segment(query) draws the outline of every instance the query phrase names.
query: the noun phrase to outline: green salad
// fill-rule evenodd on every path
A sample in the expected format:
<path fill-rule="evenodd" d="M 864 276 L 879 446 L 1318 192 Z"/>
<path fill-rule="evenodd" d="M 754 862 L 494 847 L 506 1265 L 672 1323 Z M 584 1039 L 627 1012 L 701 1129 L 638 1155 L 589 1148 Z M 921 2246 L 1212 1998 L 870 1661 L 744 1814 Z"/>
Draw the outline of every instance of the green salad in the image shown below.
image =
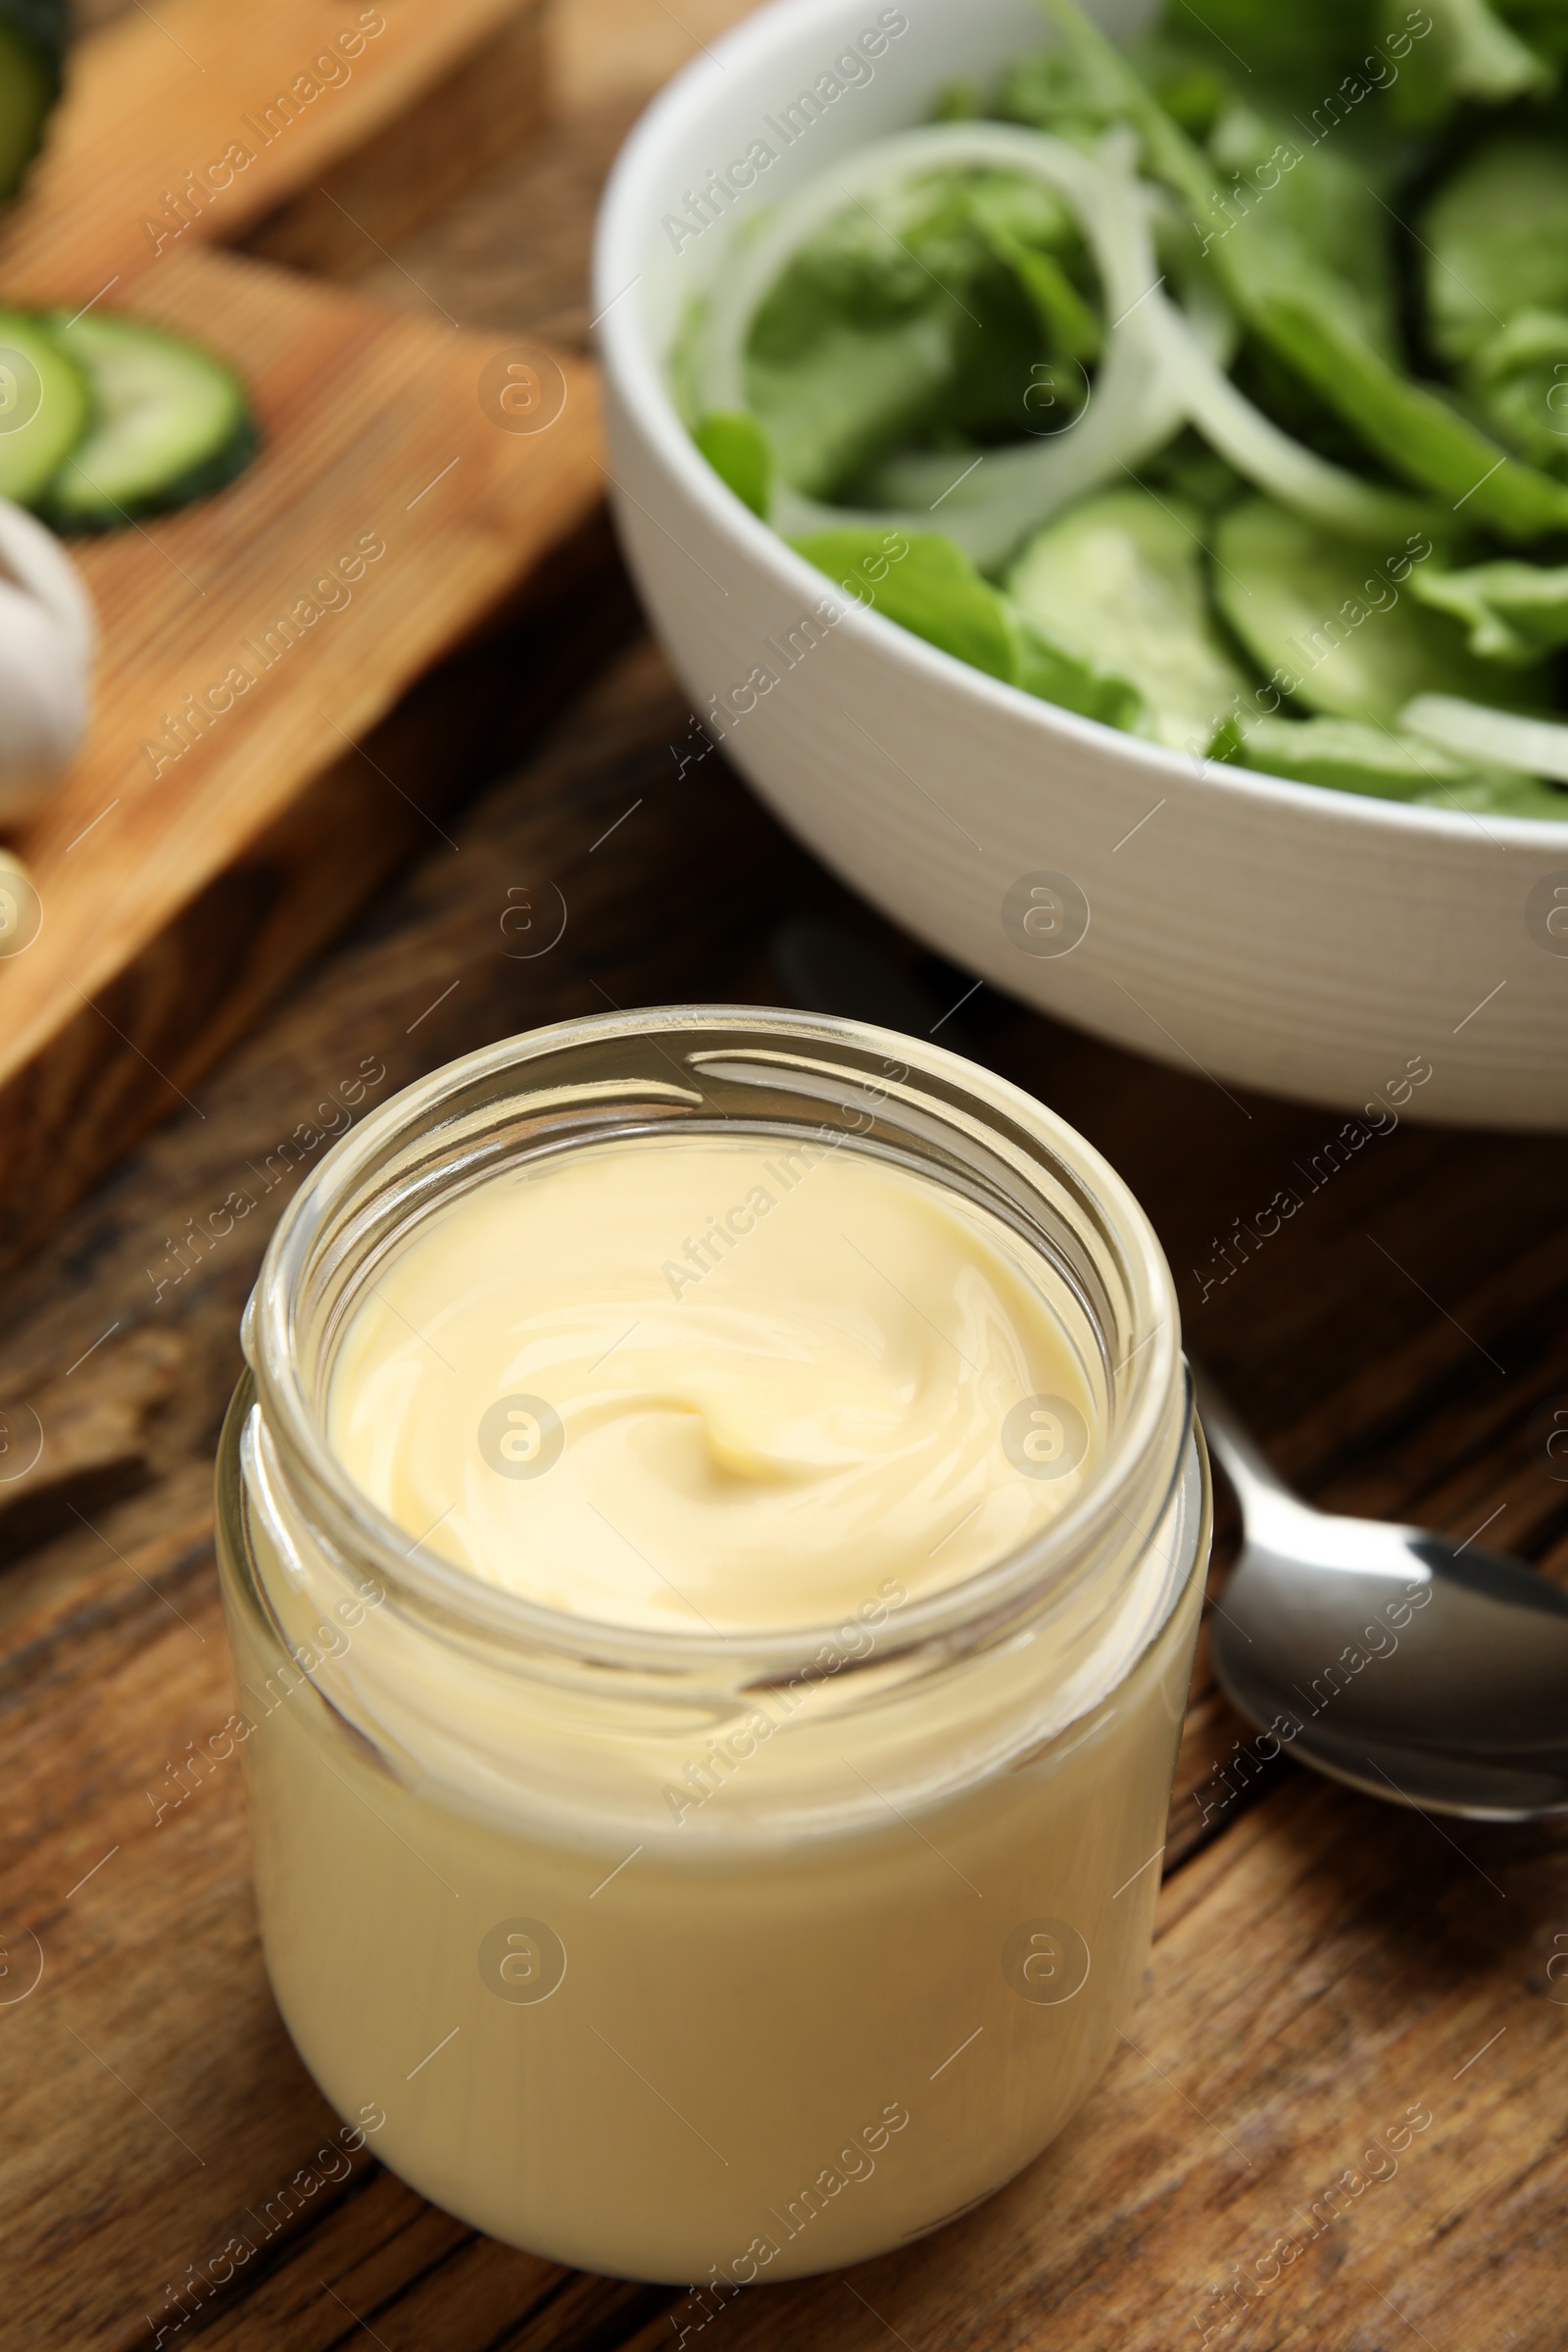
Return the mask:
<path fill-rule="evenodd" d="M 1071 0 L 1044 0 L 1056 38 L 987 85 L 951 88 L 928 124 L 873 142 L 747 223 L 681 330 L 678 390 L 697 445 L 736 494 L 851 597 L 1009 686 L 1166 747 L 1315 785 L 1485 814 L 1568 815 L 1568 0 L 1204 0 L 1202 15 L 1180 0 L 1129 50 L 1111 45 Z"/>

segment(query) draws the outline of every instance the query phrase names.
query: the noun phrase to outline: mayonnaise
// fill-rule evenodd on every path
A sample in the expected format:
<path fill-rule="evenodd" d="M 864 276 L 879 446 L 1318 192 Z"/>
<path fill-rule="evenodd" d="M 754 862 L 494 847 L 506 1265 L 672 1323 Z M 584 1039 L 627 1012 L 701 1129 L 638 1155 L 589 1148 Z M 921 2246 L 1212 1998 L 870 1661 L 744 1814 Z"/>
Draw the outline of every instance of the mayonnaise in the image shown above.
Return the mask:
<path fill-rule="evenodd" d="M 820 1140 L 659 1136 L 568 1152 L 478 1185 L 429 1220 L 377 1272 L 337 1349 L 327 1411 L 328 1441 L 361 1487 L 424 1549 L 552 1608 L 629 1625 L 766 1631 L 820 1624 L 894 1578 L 909 1596 L 957 1583 L 1060 1512 L 1092 1469 L 1094 1401 L 1085 1372 L 1019 1240 L 992 1213 L 891 1162 Z"/>
<path fill-rule="evenodd" d="M 932 2230 L 1014 2175 L 1063 2127 L 1114 2048 L 1142 1982 L 1207 1548 L 1206 1494 L 1189 1425 L 1173 1290 L 1152 1229 L 1112 1170 L 1039 1102 L 932 1047 L 790 1013 L 697 1008 L 592 1019 L 487 1049 L 385 1104 L 323 1158 L 278 1226 L 246 1326 L 250 1363 L 220 1457 L 220 1541 L 268 1971 L 294 2043 L 327 2098 L 398 2175 L 453 2214 L 533 2253 L 599 2272 L 695 2284 L 673 2332 L 701 2329 L 738 2287 L 862 2260 Z"/>

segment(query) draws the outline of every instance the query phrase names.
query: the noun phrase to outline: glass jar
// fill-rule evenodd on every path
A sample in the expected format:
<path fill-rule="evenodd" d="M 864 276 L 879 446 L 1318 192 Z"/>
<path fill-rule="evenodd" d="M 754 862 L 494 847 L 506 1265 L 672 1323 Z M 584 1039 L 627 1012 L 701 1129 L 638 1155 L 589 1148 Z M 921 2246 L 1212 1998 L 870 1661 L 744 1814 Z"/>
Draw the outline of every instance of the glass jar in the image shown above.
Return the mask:
<path fill-rule="evenodd" d="M 220 1445 L 218 1519 L 267 1965 L 286 2026 L 325 2096 L 416 2189 L 483 2230 L 564 2264 L 650 2280 L 745 2283 L 850 2264 L 931 2231 L 1012 2177 L 1064 2126 L 1097 2078 L 1139 1992 L 1209 1543 L 1208 1495 L 1168 1271 L 1147 1217 L 1110 1167 L 1027 1094 L 929 1044 L 833 1019 L 723 1006 L 640 1012 L 575 1021 L 486 1048 L 404 1091 L 339 1143 L 301 1188 L 276 1230 L 244 1322 L 248 1362 Z M 1099 1466 L 1067 1507 L 1018 1550 L 945 1590 L 902 1599 L 887 1589 L 808 1635 L 624 1629 L 561 1613 L 480 1582 L 382 1517 L 329 1452 L 322 1426 L 335 1347 L 375 1270 L 421 1220 L 466 1188 L 536 1155 L 671 1130 L 838 1143 L 919 1171 L 1002 1218 L 1081 1360 L 1102 1428 Z"/>

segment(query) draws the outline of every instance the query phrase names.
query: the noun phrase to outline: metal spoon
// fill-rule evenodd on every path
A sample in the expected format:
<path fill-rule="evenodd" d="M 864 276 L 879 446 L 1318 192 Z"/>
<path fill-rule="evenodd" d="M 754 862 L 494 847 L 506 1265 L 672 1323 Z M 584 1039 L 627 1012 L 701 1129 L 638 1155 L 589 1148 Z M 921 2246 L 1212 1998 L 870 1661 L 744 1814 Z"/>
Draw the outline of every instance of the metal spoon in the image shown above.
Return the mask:
<path fill-rule="evenodd" d="M 1371 1794 L 1424 1809 L 1483 1819 L 1517 1820 L 1568 1809 L 1568 1593 L 1515 1560 L 1418 1528 L 1320 1513 L 1301 1502 L 1280 1482 L 1206 1376 L 1194 1373 L 1207 1442 L 1234 1487 L 1244 1519 L 1245 1546 L 1213 1618 L 1211 1650 L 1218 1679 L 1234 1705 L 1300 1761 Z"/>

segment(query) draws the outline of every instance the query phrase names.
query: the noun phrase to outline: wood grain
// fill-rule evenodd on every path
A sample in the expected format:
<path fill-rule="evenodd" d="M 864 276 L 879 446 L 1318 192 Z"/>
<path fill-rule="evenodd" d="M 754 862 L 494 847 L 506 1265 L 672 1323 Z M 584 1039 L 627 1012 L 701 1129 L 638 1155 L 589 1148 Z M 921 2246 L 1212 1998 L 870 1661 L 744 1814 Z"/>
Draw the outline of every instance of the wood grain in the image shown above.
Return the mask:
<path fill-rule="evenodd" d="M 480 384 L 500 346 L 370 306 L 252 263 L 192 250 L 175 257 L 140 291 L 143 315 L 206 338 L 250 381 L 266 444 L 259 461 L 222 499 L 82 547 L 78 559 L 99 612 L 104 636 L 93 723 L 82 755 L 21 843 L 43 904 L 43 928 L 31 949 L 0 965 L 0 1245 L 12 1249 L 37 1227 L 39 1207 L 74 1196 L 125 1137 L 127 1115 L 167 1105 L 223 1039 L 214 1012 L 247 991 L 237 963 L 269 907 L 254 892 L 278 863 L 248 855 L 314 780 L 334 769 L 407 690 L 583 521 L 599 498 L 594 384 L 585 368 L 566 363 L 564 410 L 547 431 L 513 432 L 481 405 Z M 404 826 L 381 832 L 367 809 L 304 895 L 291 893 L 282 911 L 306 951 L 375 884 Z M 359 793 L 386 803 L 402 788 L 384 775 Z"/>
<path fill-rule="evenodd" d="M 20 206 L 0 232 L 0 276 L 10 301 L 78 305 L 116 284 L 116 300 L 125 301 L 134 278 L 193 244 L 232 240 L 400 119 L 518 15 L 519 0 L 267 0 L 266 7 L 221 5 L 218 0 L 161 0 L 156 13 L 131 8 L 84 36 L 72 51 L 68 94 Z"/>
<path fill-rule="evenodd" d="M 243 249 L 286 267 L 348 279 L 378 264 L 414 230 L 502 159 L 528 144 L 548 117 L 549 70 L 544 13 L 535 0 L 420 94 L 416 102 L 236 241 Z"/>
<path fill-rule="evenodd" d="M 172 1333 L 143 1329 L 106 1356 L 66 1370 L 38 1396 L 0 1408 L 0 1561 L 26 1552 L 66 1525 L 77 1511 L 96 1508 L 146 1482 L 151 1468 L 149 1426 L 172 1391 L 184 1351 Z"/>
<path fill-rule="evenodd" d="M 217 1768 L 156 1826 L 149 1794 L 232 1705 L 214 1594 L 207 1481 L 217 1418 L 237 1366 L 237 1311 L 292 1174 L 265 1193 L 255 1179 L 281 1139 L 329 1116 L 339 1083 L 368 1057 L 386 1070 L 368 1100 L 488 1037 L 614 1002 L 780 998 L 769 944 L 781 919 L 806 912 L 853 923 L 955 1002 L 967 986 L 853 906 L 711 759 L 677 778 L 668 751 L 689 719 L 656 658 L 637 652 L 576 703 L 524 769 L 476 803 L 367 926 L 12 1280 L 0 1391 L 52 1418 L 77 1379 L 157 1334 L 175 1350 L 138 1491 L 81 1508 L 4 1573 L 20 1603 L 0 1633 L 0 1720 L 13 1801 L 0 1832 L 0 1906 L 17 1969 L 42 1940 L 45 1980 L 0 2023 L 0 2093 L 18 2119 L 0 2174 L 15 2277 L 0 2299 L 0 2343 L 127 2348 L 171 2313 L 166 2290 L 248 2230 L 257 2248 L 168 2336 L 244 2349 L 349 2344 L 367 2326 L 390 2352 L 662 2345 L 678 2339 L 865 2351 L 893 2331 L 909 2346 L 1165 2351 L 1186 2341 L 1391 2352 L 1416 2332 L 1444 2352 L 1501 2342 L 1557 2352 L 1565 2147 L 1557 2090 L 1568 2016 L 1545 1970 L 1568 1928 L 1565 1834 L 1426 1825 L 1288 1771 L 1214 1779 L 1238 1736 L 1200 1666 L 1179 1774 L 1153 1966 L 1125 2049 L 1063 2140 L 991 2205 L 924 2245 L 861 2271 L 712 2305 L 564 2274 L 478 2238 L 360 2159 L 333 2182 L 327 2114 L 276 2026 L 256 1950 L 239 1783 Z M 1202 1307 L 1186 1274 L 1186 1313 L 1280 1463 L 1324 1500 L 1415 1515 L 1464 1534 L 1495 1507 L 1525 1553 L 1568 1575 L 1567 1494 L 1543 1447 L 1541 1409 L 1568 1395 L 1568 1265 L 1562 1143 L 1399 1131 L 1335 1181 L 1281 1252 Z M 1141 1190 L 1178 1265 L 1277 1159 L 1309 1154 L 1319 1114 L 1212 1089 L 1058 1030 L 985 992 L 963 1009 L 972 1049 L 1082 1125 Z M 533 963 L 510 962 L 499 921 L 511 890 L 555 884 L 568 902 L 565 938 Z M 1473 1337 L 1466 1343 L 1413 1284 L 1368 1282 L 1366 1230 L 1385 1235 Z M 257 1194 L 255 1210 L 223 1236 L 192 1244 L 234 1185 Z M 1368 2166 L 1411 2105 L 1433 2122 Z M 1311 2209 L 1347 2171 L 1364 2180 L 1314 2226 Z M 1250 2308 L 1213 2294 L 1238 2269 L 1261 2291 Z M 1258 2276 L 1279 2238 L 1300 2247 L 1275 2280 Z"/>

